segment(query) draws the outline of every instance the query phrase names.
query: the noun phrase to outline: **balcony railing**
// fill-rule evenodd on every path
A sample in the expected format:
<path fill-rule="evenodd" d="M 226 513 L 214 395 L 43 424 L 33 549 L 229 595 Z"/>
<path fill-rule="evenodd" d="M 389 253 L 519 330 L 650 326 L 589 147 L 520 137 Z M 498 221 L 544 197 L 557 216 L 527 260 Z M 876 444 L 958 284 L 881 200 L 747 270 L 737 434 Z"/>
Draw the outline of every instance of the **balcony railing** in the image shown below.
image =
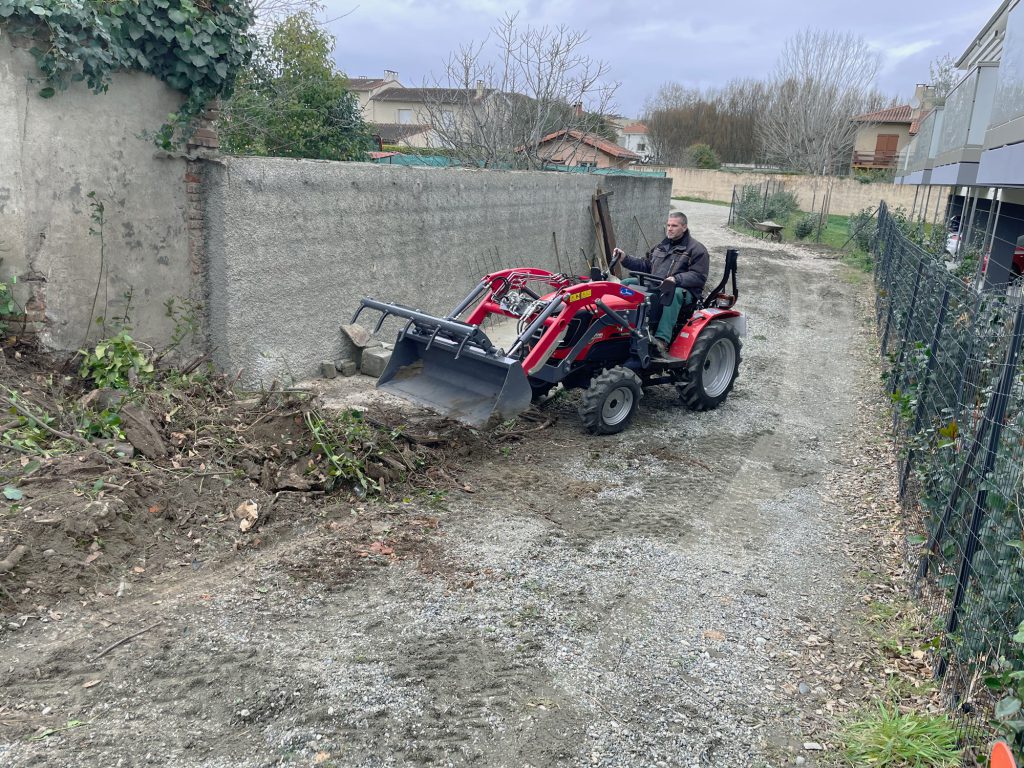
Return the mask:
<path fill-rule="evenodd" d="M 897 164 L 898 152 L 894 151 L 878 152 L 863 152 L 855 151 L 853 154 L 852 166 L 855 168 L 876 169 L 886 169 L 895 168 Z"/>

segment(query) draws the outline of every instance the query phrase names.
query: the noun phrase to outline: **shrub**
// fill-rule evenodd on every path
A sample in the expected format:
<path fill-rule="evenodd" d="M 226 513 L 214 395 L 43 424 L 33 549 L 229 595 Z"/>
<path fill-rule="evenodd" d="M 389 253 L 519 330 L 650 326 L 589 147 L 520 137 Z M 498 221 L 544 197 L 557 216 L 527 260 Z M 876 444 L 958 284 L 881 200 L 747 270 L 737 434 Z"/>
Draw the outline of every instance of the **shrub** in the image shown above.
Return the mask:
<path fill-rule="evenodd" d="M 765 196 L 763 187 L 759 185 L 749 185 L 742 188 L 735 206 L 735 211 L 741 223 L 748 226 L 754 223 L 769 219 L 781 224 L 785 223 L 796 210 L 798 206 L 795 194 L 784 190 L 780 190 Z"/>
<path fill-rule="evenodd" d="M 686 153 L 687 164 L 693 167 L 704 169 L 718 169 L 721 164 L 718 156 L 711 146 L 705 143 L 696 143 L 687 148 Z"/>
<path fill-rule="evenodd" d="M 874 211 L 870 208 L 865 208 L 851 215 L 848 220 L 848 231 L 858 247 L 864 251 L 870 251 L 877 231 L 877 224 L 874 218 Z"/>
<path fill-rule="evenodd" d="M 798 240 L 802 240 L 810 236 L 818 226 L 819 220 L 819 216 L 815 214 L 806 214 L 797 221 L 794 228 L 794 234 Z"/>
<path fill-rule="evenodd" d="M 127 389 L 152 380 L 154 373 L 154 365 L 136 343 L 124 330 L 113 337 L 101 341 L 91 350 L 80 350 L 83 360 L 79 372 L 82 378 L 92 380 L 96 387 L 108 387 L 118 389 Z"/>

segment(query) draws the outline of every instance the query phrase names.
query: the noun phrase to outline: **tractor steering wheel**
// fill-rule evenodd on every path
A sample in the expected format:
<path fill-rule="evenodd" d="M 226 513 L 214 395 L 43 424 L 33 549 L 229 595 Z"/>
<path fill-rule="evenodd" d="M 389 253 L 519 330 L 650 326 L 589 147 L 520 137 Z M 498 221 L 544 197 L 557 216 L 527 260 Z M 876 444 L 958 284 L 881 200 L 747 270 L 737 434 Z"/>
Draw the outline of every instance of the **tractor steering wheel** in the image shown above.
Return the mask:
<path fill-rule="evenodd" d="M 659 288 L 664 279 L 649 273 L 634 271 L 629 271 L 630 276 L 638 279 L 640 286 L 645 288 L 649 287 L 654 288 Z"/>

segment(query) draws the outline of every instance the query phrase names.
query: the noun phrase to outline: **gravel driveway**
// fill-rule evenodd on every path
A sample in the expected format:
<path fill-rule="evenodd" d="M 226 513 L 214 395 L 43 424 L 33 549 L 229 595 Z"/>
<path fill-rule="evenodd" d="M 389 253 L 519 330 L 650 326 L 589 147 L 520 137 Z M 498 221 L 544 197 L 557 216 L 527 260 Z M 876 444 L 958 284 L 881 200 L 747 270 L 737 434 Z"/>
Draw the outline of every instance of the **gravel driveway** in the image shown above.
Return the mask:
<path fill-rule="evenodd" d="M 840 663 L 855 628 L 860 594 L 842 507 L 825 500 L 844 445 L 856 439 L 857 401 L 870 392 L 863 318 L 857 304 L 867 287 L 845 278 L 837 262 L 796 247 L 738 236 L 724 228 L 727 208 L 685 202 L 693 233 L 712 251 L 712 281 L 719 277 L 725 246 L 739 247 L 740 308 L 750 317 L 739 381 L 723 407 L 700 415 L 681 408 L 672 389 L 647 392 L 632 428 L 618 436 L 582 435 L 573 397 L 557 398 L 545 407 L 559 420 L 514 446 L 468 455 L 458 477 L 465 489 L 442 498 L 415 497 L 384 512 L 382 536 L 391 520 L 427 518 L 437 530 L 422 557 L 385 562 L 347 578 L 335 577 L 324 556 L 330 546 L 321 528 L 269 549 L 237 557 L 211 572 L 179 573 L 100 611 L 69 601 L 63 621 L 29 625 L 0 652 L 0 666 L 27 670 L 4 695 L 76 723 L 39 741 L 0 743 L 0 762 L 14 766 L 266 766 L 279 764 L 357 766 L 774 766 L 830 760 L 828 712 L 849 683 L 822 674 Z M 104 620 L 127 626 L 161 625 L 99 661 L 88 661 Z M 95 677 L 104 683 L 84 691 L 81 684 Z"/>

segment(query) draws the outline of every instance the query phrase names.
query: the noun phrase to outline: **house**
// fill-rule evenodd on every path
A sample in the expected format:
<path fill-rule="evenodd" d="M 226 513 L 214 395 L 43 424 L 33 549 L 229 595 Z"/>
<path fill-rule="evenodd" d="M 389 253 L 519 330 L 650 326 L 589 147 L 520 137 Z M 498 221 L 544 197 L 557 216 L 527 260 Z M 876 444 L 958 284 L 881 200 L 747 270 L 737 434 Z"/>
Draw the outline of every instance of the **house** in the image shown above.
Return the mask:
<path fill-rule="evenodd" d="M 862 169 L 895 169 L 899 152 L 905 149 L 910 142 L 918 110 L 910 105 L 902 105 L 859 115 L 852 118 L 852 122 L 857 124 L 851 167 L 855 170 Z"/>
<path fill-rule="evenodd" d="M 562 130 L 544 136 L 538 144 L 537 152 L 539 157 L 547 163 L 568 166 L 599 168 L 623 168 L 642 159 L 639 154 L 594 134 L 571 130 Z"/>
<path fill-rule="evenodd" d="M 384 88 L 373 94 L 368 101 L 368 112 L 363 112 L 369 122 L 408 125 L 414 124 L 423 125 L 433 124 L 432 114 L 444 120 L 447 115 L 456 120 L 469 105 L 481 102 L 493 92 L 483 87 L 483 82 L 478 82 L 475 88 L 465 89 L 441 88 L 416 88 L 394 87 Z"/>
<path fill-rule="evenodd" d="M 903 154 L 897 170 L 896 183 L 916 186 L 921 203 L 910 215 L 938 220 L 940 206 L 944 222 L 957 222 L 959 241 L 978 253 L 990 253 L 985 279 L 988 285 L 1001 285 L 1011 276 L 1013 251 L 1018 237 L 1024 234 L 1024 98 L 1024 71 L 1018 62 L 1024 61 L 1024 7 L 1019 0 L 1004 0 L 955 63 L 962 79 L 920 121 L 920 127 Z"/>
<path fill-rule="evenodd" d="M 388 88 L 405 88 L 398 80 L 398 72 L 391 70 L 385 70 L 383 78 L 372 78 L 362 77 L 348 78 L 348 90 L 356 95 L 359 101 L 359 105 L 363 113 L 363 117 L 368 121 L 372 121 L 368 108 L 372 97 Z"/>
<path fill-rule="evenodd" d="M 631 121 L 622 126 L 619 131 L 619 145 L 635 153 L 641 158 L 640 162 L 650 162 L 652 155 L 647 126 L 641 122 Z"/>

